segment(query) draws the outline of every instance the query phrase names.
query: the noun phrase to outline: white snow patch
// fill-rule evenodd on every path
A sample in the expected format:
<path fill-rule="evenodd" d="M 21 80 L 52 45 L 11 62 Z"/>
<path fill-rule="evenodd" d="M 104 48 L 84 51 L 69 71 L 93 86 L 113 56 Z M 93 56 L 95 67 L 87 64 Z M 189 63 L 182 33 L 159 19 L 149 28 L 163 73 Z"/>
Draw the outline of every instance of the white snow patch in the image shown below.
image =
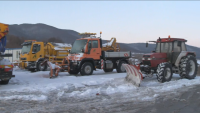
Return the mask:
<path fill-rule="evenodd" d="M 49 71 L 44 71 L 36 72 L 32 73 L 28 71 L 15 71 L 19 68 L 14 68 L 13 75 L 14 73 L 15 77 L 11 79 L 8 85 L 0 86 L 0 91 L 5 91 L 9 92 L 13 94 L 5 97 L 0 97 L 0 100 L 12 99 L 35 100 L 44 100 L 48 97 L 45 96 L 50 93 L 49 92 L 53 91 L 57 92 L 57 96 L 58 98 L 62 96 L 67 96 L 75 98 L 79 97 L 84 98 L 88 98 L 95 97 L 97 93 L 102 94 L 111 95 L 117 93 L 123 93 L 125 97 L 130 97 L 133 99 L 138 99 L 144 101 L 151 100 L 157 98 L 161 94 L 169 92 L 176 92 L 180 88 L 187 86 L 191 86 L 200 84 L 200 77 L 198 76 L 194 79 L 190 80 L 186 79 L 180 79 L 179 75 L 175 74 L 170 82 L 163 83 L 159 83 L 156 78 L 156 75 L 152 78 L 145 78 L 141 83 L 140 87 L 133 86 L 132 84 L 125 81 L 126 73 L 117 73 L 115 69 L 113 72 L 106 73 L 102 70 L 94 71 L 94 74 L 90 76 L 77 76 L 70 75 L 66 72 L 60 72 L 58 77 L 53 79 L 49 79 Z M 14 96 L 15 92 L 29 92 L 27 93 L 35 92 L 39 92 L 43 95 L 39 96 L 35 95 L 15 95 Z"/>

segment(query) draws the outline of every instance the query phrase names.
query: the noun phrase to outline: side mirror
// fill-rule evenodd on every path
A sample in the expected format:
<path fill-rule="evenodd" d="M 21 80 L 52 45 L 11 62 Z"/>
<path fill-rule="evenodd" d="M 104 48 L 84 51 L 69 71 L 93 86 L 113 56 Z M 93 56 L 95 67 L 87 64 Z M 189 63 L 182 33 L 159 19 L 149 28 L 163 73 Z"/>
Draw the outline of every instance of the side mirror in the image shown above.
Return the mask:
<path fill-rule="evenodd" d="M 71 51 L 72 50 L 68 50 L 69 54 Z"/>
<path fill-rule="evenodd" d="M 146 42 L 146 47 L 148 47 L 148 42 Z"/>
<path fill-rule="evenodd" d="M 20 57 L 20 53 L 19 51 L 19 55 Z"/>
<path fill-rule="evenodd" d="M 178 40 L 177 46 L 181 47 L 179 46 L 181 46 L 181 42 L 179 41 Z"/>

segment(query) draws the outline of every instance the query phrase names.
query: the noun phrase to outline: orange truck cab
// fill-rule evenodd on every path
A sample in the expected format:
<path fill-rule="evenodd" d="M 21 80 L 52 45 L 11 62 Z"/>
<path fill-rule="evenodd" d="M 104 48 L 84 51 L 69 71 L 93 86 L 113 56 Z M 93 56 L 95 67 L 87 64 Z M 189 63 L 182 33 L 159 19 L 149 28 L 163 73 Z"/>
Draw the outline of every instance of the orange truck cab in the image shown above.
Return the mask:
<path fill-rule="evenodd" d="M 59 66 L 63 69 L 63 70 L 68 71 L 69 74 L 77 74 L 80 72 L 81 75 L 89 75 L 93 74 L 93 70 L 99 69 L 103 69 L 106 72 L 112 72 L 114 68 L 115 69 L 116 69 L 118 73 L 125 72 L 125 70 L 122 65 L 123 63 L 128 64 L 128 60 L 131 56 L 131 51 L 117 52 L 112 51 L 114 52 L 103 51 L 102 48 L 102 39 L 99 37 L 93 36 L 96 34 L 94 33 L 88 33 L 86 34 L 88 35 L 83 38 L 78 39 L 74 42 L 71 50 L 69 55 L 63 60 L 63 64 Z"/>

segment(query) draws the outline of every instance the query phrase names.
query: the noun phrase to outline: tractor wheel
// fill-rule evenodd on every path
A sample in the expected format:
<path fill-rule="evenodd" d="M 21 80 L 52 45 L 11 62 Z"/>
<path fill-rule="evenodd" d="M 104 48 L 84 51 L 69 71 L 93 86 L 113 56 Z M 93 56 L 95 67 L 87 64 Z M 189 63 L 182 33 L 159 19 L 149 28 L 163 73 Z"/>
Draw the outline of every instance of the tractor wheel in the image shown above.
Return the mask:
<path fill-rule="evenodd" d="M 2 85 L 5 85 L 9 83 L 9 80 L 3 80 L 5 81 L 0 81 L 1 86 Z"/>
<path fill-rule="evenodd" d="M 81 67 L 80 74 L 83 75 L 92 75 L 93 73 L 93 65 L 89 62 L 85 62 Z"/>
<path fill-rule="evenodd" d="M 80 71 L 74 70 L 73 71 L 71 70 L 67 73 L 72 74 L 78 74 L 79 72 Z"/>
<path fill-rule="evenodd" d="M 166 63 L 162 63 L 158 65 L 157 72 L 157 80 L 162 83 L 165 82 L 167 82 L 171 80 L 173 72 L 172 74 L 172 67 L 170 63 L 164 62 Z"/>
<path fill-rule="evenodd" d="M 45 71 L 47 68 L 47 64 L 45 63 L 42 67 L 41 65 L 43 61 L 39 61 L 37 64 L 37 71 Z"/>
<path fill-rule="evenodd" d="M 189 55 L 181 59 L 180 65 L 179 66 L 180 72 L 180 76 L 181 78 L 194 79 L 196 77 L 197 71 L 197 61 L 195 57 L 191 55 Z"/>
<path fill-rule="evenodd" d="M 126 64 L 128 63 L 124 61 L 120 61 L 116 69 L 117 71 L 117 73 L 122 73 L 126 72 L 126 71 L 122 64 Z"/>
<path fill-rule="evenodd" d="M 103 69 L 105 73 L 106 72 L 112 72 L 114 70 L 112 69 Z"/>

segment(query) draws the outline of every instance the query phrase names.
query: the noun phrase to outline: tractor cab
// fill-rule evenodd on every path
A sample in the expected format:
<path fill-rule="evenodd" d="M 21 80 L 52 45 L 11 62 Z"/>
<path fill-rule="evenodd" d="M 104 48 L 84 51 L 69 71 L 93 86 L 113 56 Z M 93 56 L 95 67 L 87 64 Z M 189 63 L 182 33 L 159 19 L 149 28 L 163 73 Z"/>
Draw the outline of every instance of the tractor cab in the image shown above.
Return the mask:
<path fill-rule="evenodd" d="M 186 47 L 185 42 L 187 42 L 187 40 L 179 38 L 171 38 L 169 35 L 168 38 L 160 38 L 156 40 L 158 41 L 148 41 L 156 43 L 156 47 L 155 50 L 150 53 L 143 55 L 142 61 L 142 65 L 147 65 L 154 69 L 155 72 L 156 70 L 158 65 L 163 62 L 168 62 L 172 64 L 173 65 L 175 65 L 177 59 L 181 52 L 185 52 L 187 51 Z M 146 47 L 148 47 L 148 42 L 146 43 Z M 149 73 L 151 73 L 150 68 L 148 72 Z"/>

